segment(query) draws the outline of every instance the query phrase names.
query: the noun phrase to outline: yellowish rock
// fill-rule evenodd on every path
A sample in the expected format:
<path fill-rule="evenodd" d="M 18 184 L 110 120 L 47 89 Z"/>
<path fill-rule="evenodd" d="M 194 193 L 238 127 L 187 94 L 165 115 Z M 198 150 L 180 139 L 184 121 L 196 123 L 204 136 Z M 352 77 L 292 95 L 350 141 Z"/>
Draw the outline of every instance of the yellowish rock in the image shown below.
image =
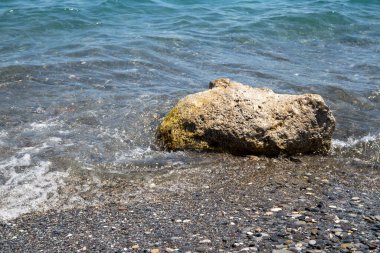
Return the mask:
<path fill-rule="evenodd" d="M 312 153 L 325 154 L 329 152 L 331 144 L 331 137 L 335 127 L 335 119 L 320 95 L 312 94 L 299 95 L 277 94 L 269 89 L 255 88 L 225 79 L 219 79 L 211 82 L 209 90 L 190 95 L 180 100 L 176 106 L 169 112 L 160 125 L 157 132 L 157 138 L 163 147 L 170 150 L 182 150 L 186 149 L 208 151 L 227 152 L 238 155 L 263 155 L 296 154 L 301 153 L 308 154 Z"/>

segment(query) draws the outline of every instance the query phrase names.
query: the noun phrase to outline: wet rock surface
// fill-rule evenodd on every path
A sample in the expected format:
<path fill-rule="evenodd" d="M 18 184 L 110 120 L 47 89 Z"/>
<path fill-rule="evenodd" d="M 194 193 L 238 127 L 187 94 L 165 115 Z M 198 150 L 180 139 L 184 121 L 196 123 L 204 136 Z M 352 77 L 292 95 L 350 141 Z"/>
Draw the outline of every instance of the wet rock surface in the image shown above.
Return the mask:
<path fill-rule="evenodd" d="M 321 96 L 314 94 L 295 95 L 281 94 L 276 94 L 272 90 L 263 88 L 254 88 L 226 79 L 218 79 L 211 82 L 209 90 L 190 95 L 180 100 L 164 119 L 157 131 L 157 137 L 162 146 L 171 150 L 182 150 L 186 149 L 225 152 L 237 155 L 256 154 L 271 156 L 282 154 L 309 154 L 313 153 L 326 154 L 330 151 L 332 133 L 335 128 L 335 119 Z"/>
<path fill-rule="evenodd" d="M 172 170 L 168 173 L 152 176 L 148 180 L 142 177 L 140 184 L 142 191 L 135 193 L 134 201 L 123 202 L 123 198 L 130 195 L 130 181 L 126 179 L 112 180 L 112 186 L 104 187 L 104 205 L 82 208 L 25 215 L 13 220 L 0 222 L 0 252 L 200 252 L 271 252 L 276 253 L 299 252 L 380 252 L 380 232 L 380 168 L 375 166 L 340 159 L 308 157 L 285 159 L 271 159 L 256 157 L 239 158 L 227 157 L 234 160 L 236 166 L 216 167 L 208 168 L 206 164 L 200 168 Z M 226 159 L 224 155 L 219 159 Z"/>

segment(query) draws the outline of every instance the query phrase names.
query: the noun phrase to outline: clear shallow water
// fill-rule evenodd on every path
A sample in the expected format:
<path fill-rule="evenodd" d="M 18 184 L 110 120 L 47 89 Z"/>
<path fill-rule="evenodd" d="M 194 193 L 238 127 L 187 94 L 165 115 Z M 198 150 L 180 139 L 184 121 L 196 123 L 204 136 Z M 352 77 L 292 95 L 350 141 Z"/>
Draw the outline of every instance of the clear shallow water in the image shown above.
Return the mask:
<path fill-rule="evenodd" d="M 212 161 L 210 157 L 185 152 L 167 153 L 154 149 L 154 134 L 161 117 L 183 96 L 206 89 L 209 81 L 223 76 L 259 87 L 269 87 L 280 93 L 320 93 L 334 112 L 337 122 L 337 129 L 334 138 L 333 156 L 354 158 L 377 165 L 380 161 L 380 1 L 262 1 L 115 1 L 48 1 L 2 0 L 0 5 L 0 218 L 14 217 L 25 211 L 42 209 L 49 203 L 51 207 L 60 197 L 59 188 L 68 183 L 65 179 L 81 171 L 97 171 L 127 175 L 133 171 L 158 171 L 168 168 L 188 168 Z"/>

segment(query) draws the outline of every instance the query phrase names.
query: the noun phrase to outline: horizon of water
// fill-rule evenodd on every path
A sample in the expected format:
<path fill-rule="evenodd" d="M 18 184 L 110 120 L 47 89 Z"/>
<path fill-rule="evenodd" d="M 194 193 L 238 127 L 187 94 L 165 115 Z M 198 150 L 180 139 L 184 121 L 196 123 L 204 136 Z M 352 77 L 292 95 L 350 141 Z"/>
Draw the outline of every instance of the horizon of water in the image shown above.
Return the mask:
<path fill-rule="evenodd" d="M 165 168 L 192 168 L 199 161 L 208 161 L 209 157 L 185 152 L 164 152 L 153 148 L 155 130 L 161 119 L 178 100 L 188 94 L 205 90 L 210 80 L 225 77 L 257 87 L 268 87 L 279 93 L 301 94 L 316 93 L 322 95 L 337 119 L 337 126 L 333 139 L 332 155 L 338 158 L 358 159 L 377 166 L 380 161 L 380 2 L 376 0 L 318 0 L 314 1 L 298 0 L 251 1 L 245 0 L 217 1 L 142 0 L 124 1 L 111 0 L 49 1 L 2 0 L 0 6 L 0 218 L 12 218 L 21 213 L 52 207 L 60 198 L 59 190 L 71 175 L 81 171 L 98 171 L 127 175 L 131 171 L 159 171 Z"/>

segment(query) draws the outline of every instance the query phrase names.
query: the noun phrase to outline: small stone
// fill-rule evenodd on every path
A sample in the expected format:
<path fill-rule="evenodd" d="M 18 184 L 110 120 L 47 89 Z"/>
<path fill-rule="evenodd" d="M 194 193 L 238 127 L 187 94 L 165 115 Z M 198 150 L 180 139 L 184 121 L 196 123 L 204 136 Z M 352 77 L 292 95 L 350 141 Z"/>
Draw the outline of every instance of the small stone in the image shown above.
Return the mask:
<path fill-rule="evenodd" d="M 137 244 L 136 244 L 132 246 L 132 249 L 136 250 L 139 249 L 139 245 Z"/>
<path fill-rule="evenodd" d="M 253 236 L 255 234 L 253 232 L 247 231 L 246 234 L 248 236 Z"/>
<path fill-rule="evenodd" d="M 282 210 L 282 208 L 276 207 L 269 210 L 272 212 L 278 212 Z"/>
<path fill-rule="evenodd" d="M 337 207 L 333 205 L 329 205 L 330 208 L 332 209 L 336 209 Z"/>
<path fill-rule="evenodd" d="M 201 244 L 210 244 L 211 242 L 211 240 L 207 239 L 205 239 L 199 242 Z"/>
<path fill-rule="evenodd" d="M 280 250 L 276 249 L 278 250 L 273 250 L 272 253 L 292 253 L 294 252 L 284 249 L 278 249 Z"/>
<path fill-rule="evenodd" d="M 357 201 L 361 199 L 358 197 L 352 197 L 351 199 L 355 201 Z"/>
<path fill-rule="evenodd" d="M 316 240 L 311 240 L 307 243 L 310 243 L 308 244 L 312 246 L 316 245 L 317 241 L 316 243 Z"/>
<path fill-rule="evenodd" d="M 380 247 L 380 244 L 372 244 L 368 245 L 368 246 L 370 250 L 374 250 Z"/>
<path fill-rule="evenodd" d="M 169 253 L 177 251 L 177 249 L 169 248 L 165 248 L 165 251 Z"/>
<path fill-rule="evenodd" d="M 351 243 L 345 243 L 341 244 L 340 248 L 343 249 L 350 249 L 354 247 L 355 246 Z"/>
<path fill-rule="evenodd" d="M 153 249 L 149 252 L 152 253 L 159 253 L 160 252 L 159 249 L 155 248 L 156 249 Z"/>
<path fill-rule="evenodd" d="M 232 244 L 232 247 L 236 248 L 245 244 L 240 242 L 236 242 Z"/>
<path fill-rule="evenodd" d="M 294 224 L 298 226 L 302 226 L 306 225 L 306 222 L 304 221 L 299 221 L 299 220 L 294 223 Z"/>
<path fill-rule="evenodd" d="M 197 252 L 209 252 L 210 248 L 209 250 L 209 247 L 203 246 L 198 246 L 200 247 L 196 247 L 195 250 Z"/>

